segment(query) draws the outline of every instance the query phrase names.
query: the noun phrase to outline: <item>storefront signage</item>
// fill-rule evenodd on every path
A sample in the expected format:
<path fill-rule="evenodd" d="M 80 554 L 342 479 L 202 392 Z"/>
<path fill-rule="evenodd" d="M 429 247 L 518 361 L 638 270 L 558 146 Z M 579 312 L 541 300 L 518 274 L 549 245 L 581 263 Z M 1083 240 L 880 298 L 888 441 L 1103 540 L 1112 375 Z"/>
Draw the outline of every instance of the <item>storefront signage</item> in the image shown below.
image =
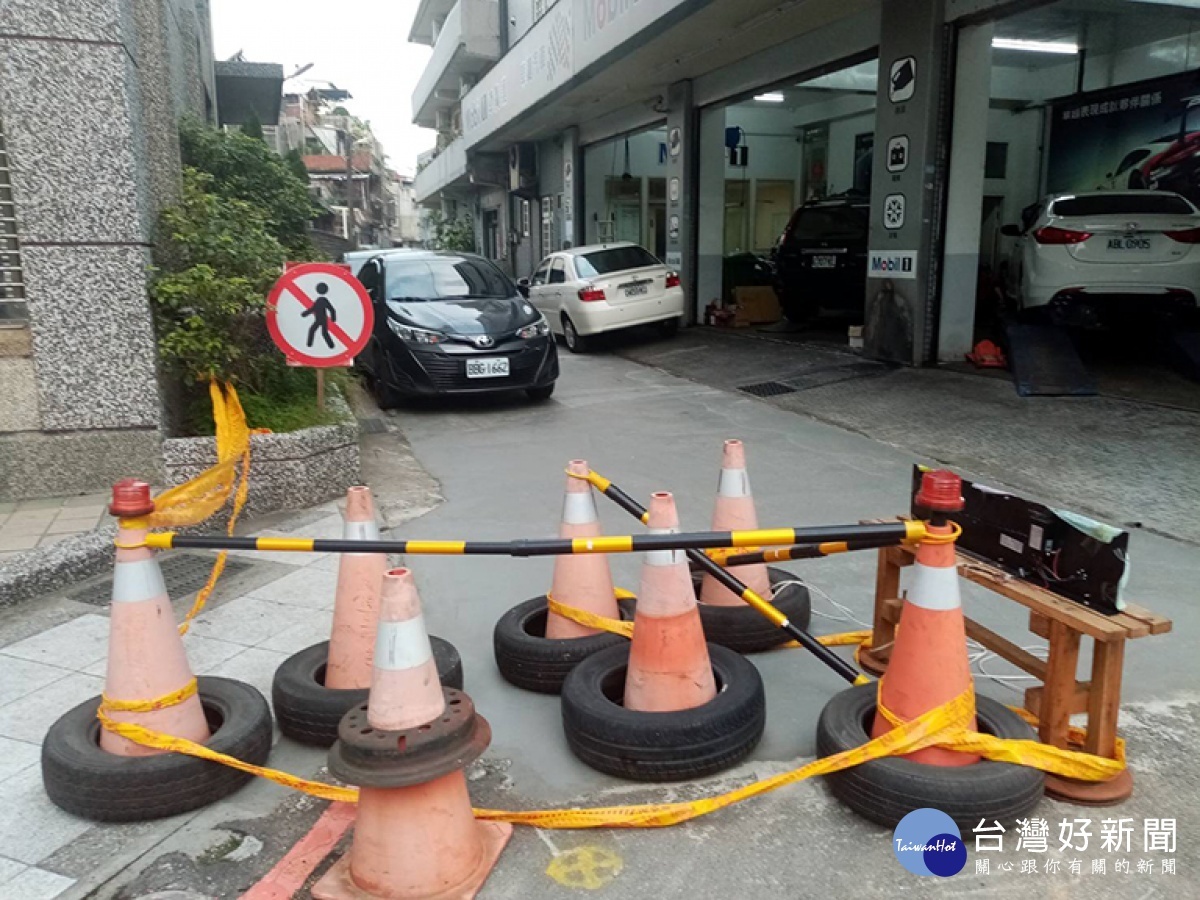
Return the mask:
<path fill-rule="evenodd" d="M 1051 129 L 1048 159 L 1047 189 L 1053 193 L 1075 191 L 1141 189 L 1175 190 L 1196 203 L 1200 198 L 1200 74 L 1190 73 L 1086 93 L 1054 101 L 1051 108 Z"/>
<path fill-rule="evenodd" d="M 909 165 L 909 139 L 907 135 L 899 135 L 888 139 L 887 146 L 886 168 L 888 172 L 897 173 L 904 171 Z"/>
<path fill-rule="evenodd" d="M 890 231 L 900 230 L 904 225 L 906 216 L 906 197 L 903 193 L 888 194 L 884 199 L 883 210 L 883 226 Z"/>
<path fill-rule="evenodd" d="M 892 63 L 889 75 L 888 94 L 891 103 L 902 103 L 911 99 L 915 95 L 917 65 L 915 57 L 907 56 L 899 59 Z"/>
<path fill-rule="evenodd" d="M 870 251 L 868 259 L 868 278 L 875 278 L 899 280 L 915 280 L 916 276 L 918 252 L 914 251 Z"/>

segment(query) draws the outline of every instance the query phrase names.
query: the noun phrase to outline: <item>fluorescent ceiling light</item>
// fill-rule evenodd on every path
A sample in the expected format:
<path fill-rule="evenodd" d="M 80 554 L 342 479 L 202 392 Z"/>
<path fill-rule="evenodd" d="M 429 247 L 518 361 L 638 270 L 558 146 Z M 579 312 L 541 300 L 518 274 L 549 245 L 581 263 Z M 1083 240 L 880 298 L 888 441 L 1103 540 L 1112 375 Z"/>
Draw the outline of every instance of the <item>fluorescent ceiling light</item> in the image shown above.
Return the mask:
<path fill-rule="evenodd" d="M 755 101 L 771 103 L 781 103 L 785 102 L 785 97 L 782 93 L 776 92 L 772 92 L 754 96 Z"/>
<path fill-rule="evenodd" d="M 1055 42 L 1001 38 L 993 38 L 992 43 L 993 48 L 1066 55 L 1075 55 L 1080 51 L 1077 44 L 1070 42 Z"/>

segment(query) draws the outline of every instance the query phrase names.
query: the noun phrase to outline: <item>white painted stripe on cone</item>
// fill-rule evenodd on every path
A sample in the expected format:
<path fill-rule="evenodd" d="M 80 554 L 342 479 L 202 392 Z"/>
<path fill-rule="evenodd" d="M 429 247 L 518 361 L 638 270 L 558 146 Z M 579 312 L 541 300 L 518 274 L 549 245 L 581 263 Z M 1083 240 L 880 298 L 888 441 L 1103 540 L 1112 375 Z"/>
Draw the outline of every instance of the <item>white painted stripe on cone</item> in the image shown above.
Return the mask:
<path fill-rule="evenodd" d="M 131 562 L 119 562 L 115 563 L 112 597 L 113 602 L 139 602 L 156 598 L 166 594 L 166 589 L 160 568 L 156 560 L 148 559 Z"/>
<path fill-rule="evenodd" d="M 685 559 L 685 550 L 654 550 L 646 552 L 646 564 L 656 566 L 667 566 L 682 563 Z M 649 529 L 649 534 L 678 534 L 680 529 L 674 528 L 668 529 Z"/>
<path fill-rule="evenodd" d="M 939 611 L 953 610 L 961 607 L 959 577 L 956 567 L 931 567 L 919 563 L 914 566 L 914 580 L 906 598 L 908 603 L 924 609 Z"/>
<path fill-rule="evenodd" d="M 563 523 L 574 525 L 589 524 L 599 521 L 593 497 L 590 490 L 586 493 L 567 492 L 564 496 L 564 501 L 562 519 Z"/>
<path fill-rule="evenodd" d="M 403 621 L 381 621 L 378 626 L 374 665 L 379 668 L 390 670 L 401 670 L 415 668 L 422 665 L 432 658 L 432 651 L 423 616 L 419 615 L 415 618 Z"/>
<path fill-rule="evenodd" d="M 727 497 L 747 497 L 752 496 L 747 472 L 743 469 L 722 469 L 720 475 L 718 494 Z"/>
<path fill-rule="evenodd" d="M 379 527 L 375 521 L 346 521 L 343 527 L 343 539 L 350 540 L 380 540 Z"/>

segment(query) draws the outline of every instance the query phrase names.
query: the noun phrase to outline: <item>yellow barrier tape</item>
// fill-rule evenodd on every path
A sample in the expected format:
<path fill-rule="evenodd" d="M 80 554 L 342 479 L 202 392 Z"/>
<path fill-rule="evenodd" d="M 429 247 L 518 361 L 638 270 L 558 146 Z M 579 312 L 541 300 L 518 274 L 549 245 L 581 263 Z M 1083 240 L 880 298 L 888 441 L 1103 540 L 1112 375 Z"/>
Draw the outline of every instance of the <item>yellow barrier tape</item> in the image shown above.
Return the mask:
<path fill-rule="evenodd" d="M 1055 748 L 1032 740 L 1001 739 L 967 730 L 965 726 L 975 715 L 973 687 L 949 702 L 910 721 L 902 721 L 878 705 L 887 720 L 898 724 L 893 730 L 856 748 L 816 760 L 798 768 L 714 797 L 682 802 L 579 809 L 517 811 L 474 809 L 475 818 L 554 829 L 581 829 L 607 827 L 637 828 L 664 827 L 687 821 L 817 775 L 825 775 L 873 760 L 906 754 L 935 745 L 976 754 L 992 760 L 1024 765 L 1084 781 L 1110 780 L 1125 767 L 1123 743 L 1117 759 L 1106 759 L 1089 754 Z M 249 764 L 185 739 L 161 734 L 144 727 L 112 720 L 102 706 L 97 715 L 104 728 L 142 745 L 213 761 L 272 781 L 286 787 L 331 801 L 356 802 L 359 793 L 355 788 L 334 786 L 265 767 Z"/>
<path fill-rule="evenodd" d="M 617 620 L 591 613 L 587 611 L 566 605 L 554 599 L 552 593 L 547 592 L 547 605 L 549 611 L 582 625 L 621 635 L 627 638 L 632 638 L 634 626 L 632 621 Z M 614 594 L 617 599 L 631 599 L 635 597 L 633 593 L 616 587 Z"/>
<path fill-rule="evenodd" d="M 113 712 L 149 712 L 163 709 L 180 704 L 197 693 L 198 687 L 197 682 L 195 677 L 178 690 L 148 701 L 144 700 L 121 700 L 102 695 L 101 710 Z"/>

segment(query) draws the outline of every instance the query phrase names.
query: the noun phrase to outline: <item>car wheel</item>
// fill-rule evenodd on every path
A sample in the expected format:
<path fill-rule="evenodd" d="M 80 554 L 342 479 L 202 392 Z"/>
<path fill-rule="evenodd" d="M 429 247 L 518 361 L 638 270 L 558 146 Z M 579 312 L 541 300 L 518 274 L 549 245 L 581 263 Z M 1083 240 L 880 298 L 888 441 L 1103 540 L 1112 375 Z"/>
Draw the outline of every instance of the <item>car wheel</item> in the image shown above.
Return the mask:
<path fill-rule="evenodd" d="M 555 382 L 548 385 L 527 389 L 526 393 L 530 400 L 536 402 L 541 402 L 551 398 L 555 388 Z"/>
<path fill-rule="evenodd" d="M 377 375 L 371 378 L 370 386 L 373 397 L 378 407 L 382 410 L 392 409 L 400 405 L 403 399 L 402 395 L 388 384 L 385 378 Z"/>
<path fill-rule="evenodd" d="M 658 332 L 662 337 L 667 338 L 674 336 L 678 332 L 680 324 L 679 317 L 669 319 L 660 321 L 656 325 Z"/>
<path fill-rule="evenodd" d="M 568 349 L 573 353 L 585 353 L 589 342 L 586 338 L 578 333 L 574 324 L 568 316 L 564 314 L 562 318 L 563 332 L 564 341 Z"/>

